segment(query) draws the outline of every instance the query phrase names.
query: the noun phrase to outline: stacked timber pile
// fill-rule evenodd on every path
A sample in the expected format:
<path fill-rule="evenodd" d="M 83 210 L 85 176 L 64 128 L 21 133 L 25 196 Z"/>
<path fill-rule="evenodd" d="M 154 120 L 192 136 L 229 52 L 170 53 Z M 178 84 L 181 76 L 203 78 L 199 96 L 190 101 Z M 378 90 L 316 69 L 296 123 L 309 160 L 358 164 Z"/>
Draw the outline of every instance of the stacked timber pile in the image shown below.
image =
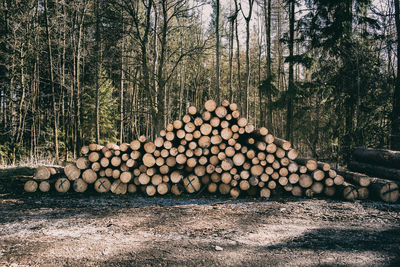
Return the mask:
<path fill-rule="evenodd" d="M 353 160 L 349 163 L 348 168 L 352 171 L 338 171 L 349 183 L 353 183 L 359 194 L 359 199 L 373 198 L 389 202 L 396 202 L 399 198 L 400 166 L 400 152 L 382 149 L 376 149 L 359 147 L 354 150 L 353 155 Z"/>
<path fill-rule="evenodd" d="M 45 192 L 49 192 L 51 188 L 51 185 L 56 183 L 60 179 L 69 180 L 65 178 L 60 178 L 63 176 L 64 172 L 63 168 L 50 166 L 41 166 L 36 168 L 35 172 L 32 178 L 25 182 L 24 187 L 25 192 L 34 192 L 38 191 Z M 65 192 L 68 191 L 70 185 L 69 181 L 64 181 L 63 183 L 65 188 L 69 187 Z"/>
<path fill-rule="evenodd" d="M 57 179 L 54 185 L 57 191 L 65 192 L 70 189 L 80 193 L 92 188 L 100 193 L 111 192 L 117 194 L 141 192 L 149 196 L 172 194 L 179 195 L 185 192 L 190 194 L 205 192 L 226 195 L 236 198 L 242 195 L 258 195 L 263 198 L 269 198 L 272 193 L 290 193 L 294 196 L 305 196 L 310 197 L 318 195 L 334 196 L 340 194 L 351 200 L 359 198 L 357 188 L 349 183 L 328 164 L 309 159 L 298 158 L 298 153 L 288 141 L 275 137 L 264 127 L 257 129 L 244 118 L 240 116 L 237 105 L 226 100 L 222 101 L 220 107 L 214 100 L 208 100 L 204 105 L 204 109 L 201 113 L 196 107 L 190 106 L 182 119 L 169 124 L 159 133 L 159 137 L 152 141 L 143 136 L 131 142 L 118 145 L 111 143 L 105 145 L 91 144 L 81 148 L 82 157 L 73 164 L 71 163 L 64 167 L 64 176 Z"/>

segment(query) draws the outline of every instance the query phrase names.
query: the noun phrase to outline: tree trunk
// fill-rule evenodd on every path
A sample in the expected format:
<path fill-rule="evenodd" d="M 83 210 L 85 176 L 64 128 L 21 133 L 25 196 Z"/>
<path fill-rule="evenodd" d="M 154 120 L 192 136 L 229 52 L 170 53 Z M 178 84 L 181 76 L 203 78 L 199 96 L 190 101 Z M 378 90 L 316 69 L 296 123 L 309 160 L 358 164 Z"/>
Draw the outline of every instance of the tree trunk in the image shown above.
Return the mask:
<path fill-rule="evenodd" d="M 249 7 L 249 11 L 248 16 L 245 16 L 242 9 L 242 13 L 245 19 L 246 23 L 246 75 L 245 94 L 244 98 L 245 100 L 245 108 L 244 117 L 249 118 L 249 97 L 250 77 L 250 58 L 249 54 L 250 46 L 250 22 L 252 14 L 252 11 L 254 0 L 250 0 L 248 1 Z"/>
<path fill-rule="evenodd" d="M 52 96 L 52 103 L 54 120 L 53 124 L 54 128 L 54 139 L 55 155 L 55 159 L 58 165 L 59 161 L 59 157 L 58 138 L 58 132 L 57 111 L 55 89 L 54 73 L 53 66 L 52 54 L 51 39 L 49 30 L 48 19 L 47 0 L 45 0 L 44 5 L 45 20 L 46 32 L 48 53 L 48 58 L 50 77 L 50 81 Z"/>
<path fill-rule="evenodd" d="M 238 20 L 237 17 L 235 22 L 236 40 L 236 52 L 237 70 L 237 91 L 239 94 L 240 103 L 243 103 L 241 98 L 242 94 L 241 87 L 241 74 L 240 55 L 240 46 L 238 28 Z M 235 1 L 235 9 L 236 15 L 239 11 L 239 7 L 237 3 L 237 0 L 233 0 Z M 241 105 L 241 110 L 243 115 L 243 105 Z"/>
<path fill-rule="evenodd" d="M 293 131 L 292 133 L 293 125 L 293 97 L 295 93 L 294 80 L 294 70 L 293 57 L 294 53 L 293 49 L 294 43 L 294 34 L 295 12 L 295 1 L 291 0 L 289 4 L 289 59 L 290 57 L 289 66 L 289 78 L 288 93 L 287 91 L 288 96 L 287 105 L 286 138 L 288 141 L 293 142 Z"/>
<path fill-rule="evenodd" d="M 264 15 L 265 19 L 266 41 L 266 46 L 267 52 L 266 50 L 267 62 L 267 81 L 268 81 L 270 85 L 272 85 L 271 72 L 271 0 L 264 0 Z M 267 125 L 268 129 L 272 129 L 272 109 L 271 105 L 272 99 L 272 94 L 271 89 L 270 87 L 267 93 L 267 97 L 268 103 L 267 101 L 268 116 Z"/>
<path fill-rule="evenodd" d="M 397 73 L 395 82 L 395 86 L 393 98 L 392 123 L 391 132 L 391 148 L 394 150 L 400 150 L 400 7 L 399 0 L 394 0 L 395 10 L 396 38 L 397 36 Z"/>
<path fill-rule="evenodd" d="M 216 45 L 216 95 L 217 103 L 220 103 L 220 55 L 219 51 L 220 45 L 219 28 L 220 6 L 220 1 L 218 0 L 216 0 Z"/>
<path fill-rule="evenodd" d="M 124 30 L 125 32 L 124 24 L 123 11 L 122 13 L 122 35 L 121 54 L 121 73 L 120 92 L 120 140 L 120 144 L 124 143 L 123 142 L 124 134 L 124 84 L 125 80 L 124 61 L 125 39 Z"/>
<path fill-rule="evenodd" d="M 96 62 L 95 66 L 96 84 L 96 105 L 95 103 L 96 111 L 96 143 L 100 143 L 100 98 L 99 77 L 100 57 L 100 30 L 99 26 L 100 22 L 99 13 L 99 0 L 96 0 L 94 4 L 94 11 L 96 19 L 95 40 L 95 44 Z"/>

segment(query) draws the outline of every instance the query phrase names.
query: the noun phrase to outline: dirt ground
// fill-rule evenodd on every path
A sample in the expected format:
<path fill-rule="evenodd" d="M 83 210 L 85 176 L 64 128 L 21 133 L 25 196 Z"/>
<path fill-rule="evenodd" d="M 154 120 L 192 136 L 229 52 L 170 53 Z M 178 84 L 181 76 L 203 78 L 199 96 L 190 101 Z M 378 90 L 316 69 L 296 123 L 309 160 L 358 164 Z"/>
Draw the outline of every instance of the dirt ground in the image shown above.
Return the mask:
<path fill-rule="evenodd" d="M 248 198 L 239 200 L 208 197 L 194 198 L 152 198 L 106 195 L 46 195 L 19 194 L 1 194 L 0 199 L 0 266 L 185 266 L 400 266 L 400 204 L 386 204 L 378 202 L 358 202 L 354 203 L 321 199 L 277 199 L 266 201 Z"/>

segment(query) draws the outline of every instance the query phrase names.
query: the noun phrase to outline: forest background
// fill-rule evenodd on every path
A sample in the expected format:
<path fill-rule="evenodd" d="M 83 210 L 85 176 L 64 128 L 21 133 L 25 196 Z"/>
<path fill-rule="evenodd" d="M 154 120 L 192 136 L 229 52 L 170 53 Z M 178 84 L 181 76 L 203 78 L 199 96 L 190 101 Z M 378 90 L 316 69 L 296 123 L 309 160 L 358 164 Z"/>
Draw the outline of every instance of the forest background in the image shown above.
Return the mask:
<path fill-rule="evenodd" d="M 291 141 L 301 154 L 330 162 L 346 163 L 354 147 L 361 146 L 400 149 L 400 94 L 399 57 L 400 13 L 398 0 L 225 0 L 0 0 L 0 165 L 16 164 L 22 162 L 34 163 L 44 159 L 67 160 L 77 157 L 81 146 L 93 142 L 129 142 L 142 134 L 152 139 L 166 124 L 182 117 L 190 104 L 200 108 L 207 99 L 227 99 L 238 104 L 242 114 L 257 127 L 265 126 L 275 135 Z"/>

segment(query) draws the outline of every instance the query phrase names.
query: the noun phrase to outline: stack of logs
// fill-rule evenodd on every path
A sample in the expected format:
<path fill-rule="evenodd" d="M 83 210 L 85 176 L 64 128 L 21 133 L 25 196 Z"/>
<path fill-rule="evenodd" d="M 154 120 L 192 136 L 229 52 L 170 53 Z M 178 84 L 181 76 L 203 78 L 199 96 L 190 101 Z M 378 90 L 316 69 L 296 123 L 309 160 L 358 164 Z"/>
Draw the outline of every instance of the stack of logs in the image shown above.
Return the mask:
<path fill-rule="evenodd" d="M 400 168 L 400 152 L 383 149 L 376 149 L 360 147 L 354 150 L 352 156 L 352 160 L 347 167 L 352 171 L 345 170 L 337 171 L 343 176 L 347 182 L 354 184 L 353 188 L 357 191 L 358 197 L 360 199 L 367 199 L 371 193 L 373 197 L 388 202 L 396 202 L 399 198 Z"/>
<path fill-rule="evenodd" d="M 77 192 L 85 192 L 92 183 L 94 190 L 101 193 L 110 191 L 116 194 L 125 194 L 140 191 L 149 196 L 164 195 L 170 192 L 175 195 L 179 195 L 186 191 L 188 193 L 200 193 L 206 190 L 212 194 L 229 195 L 234 198 L 244 194 L 261 196 L 263 198 L 269 198 L 272 192 L 290 192 L 294 196 L 309 196 L 321 195 L 332 196 L 339 193 L 347 199 L 356 199 L 353 192 L 355 187 L 344 181 L 343 176 L 339 174 L 326 163 L 318 162 L 312 159 L 300 159 L 296 150 L 292 148 L 290 142 L 275 137 L 264 127 L 257 129 L 244 118 L 240 116 L 237 105 L 226 100 L 222 101 L 220 107 L 214 100 L 208 100 L 204 106 L 205 110 L 201 113 L 194 106 L 190 106 L 187 113 L 181 120 L 177 120 L 167 126 L 154 141 L 149 141 L 143 136 L 129 143 L 115 144 L 109 143 L 104 146 L 97 144 L 82 147 L 81 152 L 83 156 L 74 163 L 66 165 L 64 169 L 65 176 L 57 179 L 55 187 L 58 192 L 67 192 L 71 187 Z M 36 191 L 37 187 L 26 191 Z"/>

